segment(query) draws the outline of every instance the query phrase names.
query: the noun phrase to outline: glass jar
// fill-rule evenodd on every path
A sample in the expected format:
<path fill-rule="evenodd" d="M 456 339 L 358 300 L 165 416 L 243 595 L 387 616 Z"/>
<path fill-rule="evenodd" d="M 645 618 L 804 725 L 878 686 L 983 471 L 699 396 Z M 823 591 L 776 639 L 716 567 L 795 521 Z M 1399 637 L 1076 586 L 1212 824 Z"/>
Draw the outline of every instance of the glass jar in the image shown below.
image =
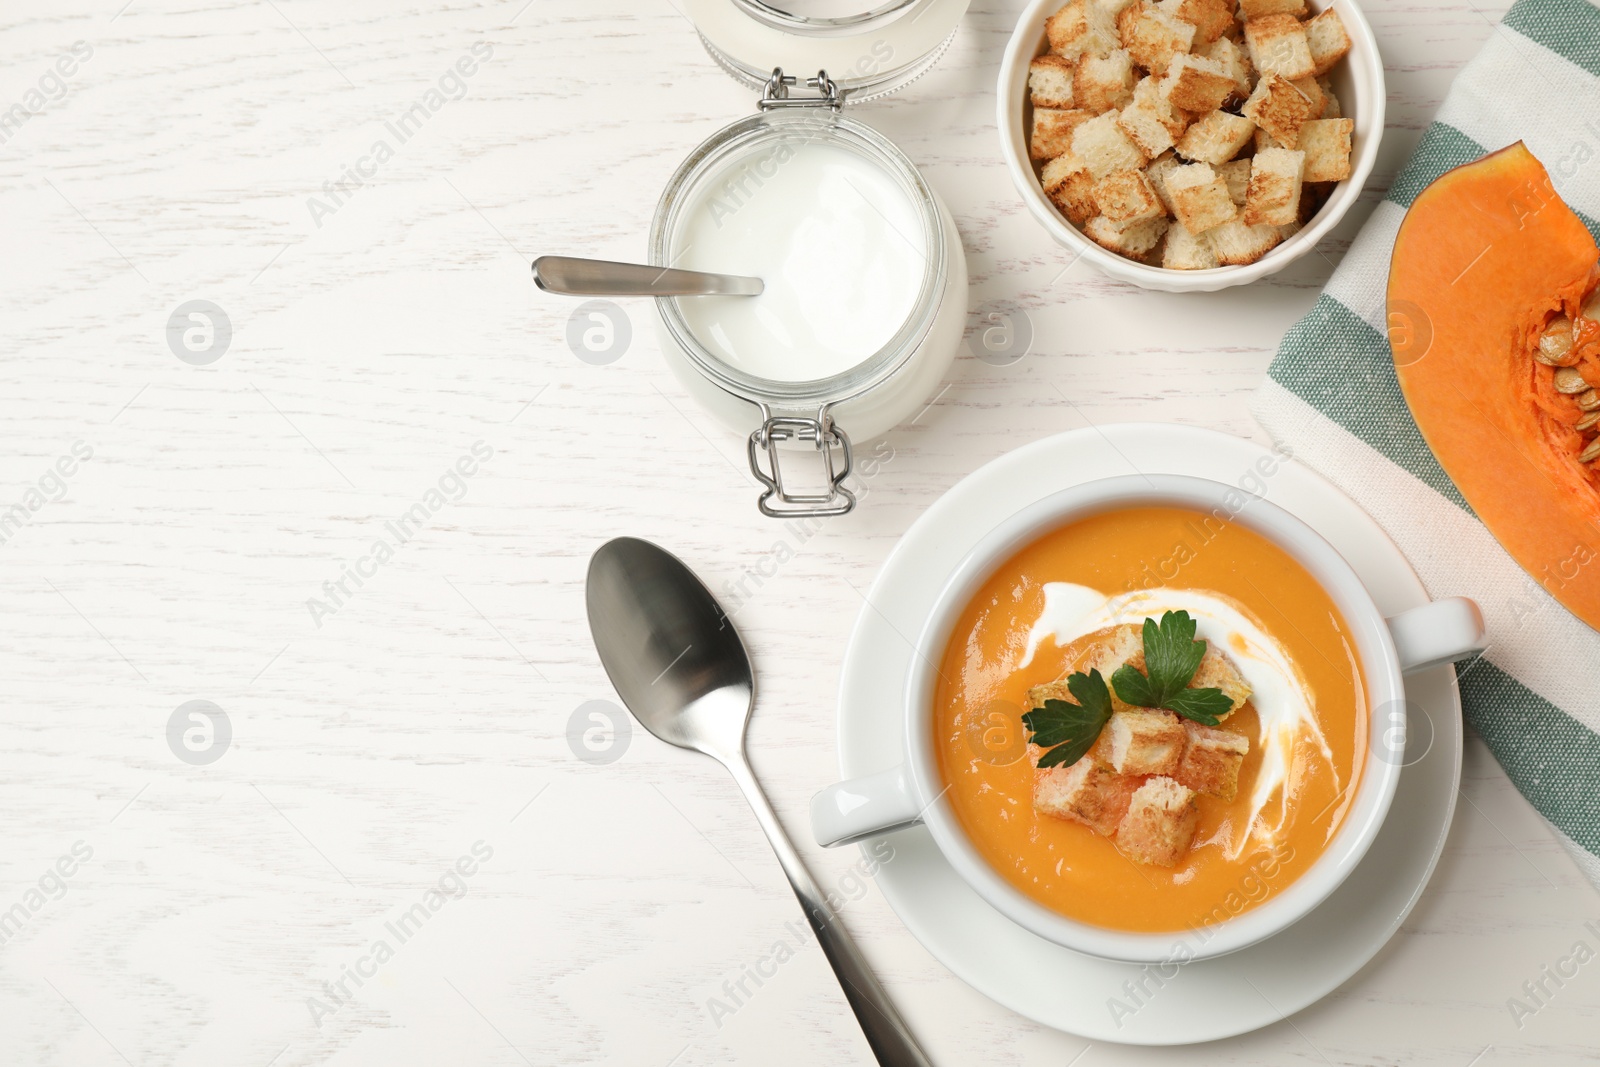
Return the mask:
<path fill-rule="evenodd" d="M 806 82 L 818 95 L 798 98 L 789 92 L 797 80 L 776 69 L 769 76 L 758 113 L 731 124 L 700 145 L 677 170 L 659 200 L 650 234 L 650 261 L 658 266 L 682 265 L 686 220 L 734 168 L 754 169 L 757 179 L 771 160 L 816 144 L 851 154 L 852 160 L 904 197 L 919 232 L 903 235 L 919 251 L 920 273 L 906 314 L 880 326 L 888 341 L 850 365 L 809 381 L 752 373 L 719 354 L 692 326 L 684 310 L 686 301 L 749 298 L 658 297 L 657 334 L 668 365 L 689 393 L 724 425 L 747 435 L 749 469 L 765 489 L 757 504 L 769 516 L 844 514 L 856 504 L 845 482 L 851 472 L 852 444 L 879 437 L 925 404 L 957 353 L 965 324 L 967 276 L 963 252 L 952 216 L 907 157 L 881 133 L 842 114 L 842 92 L 824 71 Z M 820 458 L 822 477 L 809 476 L 810 492 L 785 482 L 780 451 L 804 450 Z"/>

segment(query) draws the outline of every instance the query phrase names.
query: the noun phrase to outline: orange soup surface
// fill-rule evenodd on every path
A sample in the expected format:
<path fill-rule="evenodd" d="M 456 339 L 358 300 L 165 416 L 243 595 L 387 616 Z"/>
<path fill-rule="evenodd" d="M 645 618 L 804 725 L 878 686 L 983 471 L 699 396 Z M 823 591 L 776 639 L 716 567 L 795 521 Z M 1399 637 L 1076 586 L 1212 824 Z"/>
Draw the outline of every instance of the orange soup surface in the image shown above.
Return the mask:
<path fill-rule="evenodd" d="M 1110 512 L 1073 523 L 1042 537 L 998 568 L 961 615 L 942 658 L 934 718 L 940 766 L 956 815 L 976 848 L 1015 888 L 1060 914 L 1101 927 L 1150 932 L 1191 929 L 1224 921 L 1273 897 L 1314 863 L 1338 830 L 1364 766 L 1369 720 L 1361 671 L 1346 623 L 1321 585 L 1280 547 L 1238 524 L 1181 508 L 1141 507 Z M 1189 590 L 1197 600 L 1233 602 L 1293 663 L 1313 726 L 1275 734 L 1282 773 L 1265 771 L 1262 723 L 1278 721 L 1254 705 L 1270 696 L 1259 691 L 1222 724 L 1249 739 L 1235 800 L 1198 796 L 1199 820 L 1191 849 L 1171 868 L 1133 862 L 1088 825 L 1035 812 L 1032 801 L 1034 773 L 1021 720 L 1030 688 L 1065 677 L 1083 664 L 1086 640 L 1036 640 L 1031 661 L 1024 666 L 1031 632 L 1045 611 L 1046 583 L 1070 583 L 1112 596 L 1151 589 L 1178 608 Z M 1141 622 L 1144 614 L 1132 607 L 1122 622 Z M 1262 799 L 1256 786 L 1281 783 Z"/>

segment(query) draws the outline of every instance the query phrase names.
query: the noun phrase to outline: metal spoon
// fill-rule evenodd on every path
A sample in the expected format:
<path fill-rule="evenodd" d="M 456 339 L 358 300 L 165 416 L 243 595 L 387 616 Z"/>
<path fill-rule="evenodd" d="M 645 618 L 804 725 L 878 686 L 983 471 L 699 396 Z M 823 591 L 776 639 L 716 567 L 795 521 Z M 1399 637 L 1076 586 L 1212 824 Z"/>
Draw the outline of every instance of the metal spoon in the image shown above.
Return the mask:
<path fill-rule="evenodd" d="M 889 1067 L 932 1067 L 807 870 L 753 774 L 745 752 L 744 735 L 754 703 L 754 677 L 743 641 L 711 593 L 679 559 L 650 542 L 620 537 L 601 546 L 590 560 L 586 584 L 587 615 L 594 643 L 611 682 L 637 721 L 660 740 L 712 756 L 730 772 L 752 807 L 838 979 L 879 1064 Z"/>
<path fill-rule="evenodd" d="M 642 296 L 727 295 L 753 296 L 762 294 L 764 283 L 758 278 L 571 257 L 541 256 L 532 263 L 534 283 L 544 291 L 566 295 L 627 297 Z"/>

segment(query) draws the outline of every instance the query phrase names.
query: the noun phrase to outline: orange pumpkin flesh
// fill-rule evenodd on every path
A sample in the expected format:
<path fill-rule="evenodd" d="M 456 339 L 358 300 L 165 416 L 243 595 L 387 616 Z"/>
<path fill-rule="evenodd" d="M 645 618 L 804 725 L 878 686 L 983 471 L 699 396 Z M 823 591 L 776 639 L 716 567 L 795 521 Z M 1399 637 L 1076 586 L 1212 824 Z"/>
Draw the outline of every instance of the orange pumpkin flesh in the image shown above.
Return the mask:
<path fill-rule="evenodd" d="M 1577 459 L 1590 440 L 1574 428 L 1582 414 L 1575 399 L 1555 391 L 1552 369 L 1532 358 L 1547 322 L 1563 312 L 1573 320 L 1580 373 L 1591 384 L 1600 383 L 1600 324 L 1578 317 L 1586 295 L 1595 286 L 1600 251 L 1581 221 L 1558 197 L 1543 166 L 1520 142 L 1439 177 L 1414 201 L 1397 234 L 1388 286 L 1388 329 L 1401 388 L 1425 439 L 1470 506 L 1517 562 L 1576 616 L 1600 629 L 1600 565 L 1600 517 L 1600 472 Z"/>

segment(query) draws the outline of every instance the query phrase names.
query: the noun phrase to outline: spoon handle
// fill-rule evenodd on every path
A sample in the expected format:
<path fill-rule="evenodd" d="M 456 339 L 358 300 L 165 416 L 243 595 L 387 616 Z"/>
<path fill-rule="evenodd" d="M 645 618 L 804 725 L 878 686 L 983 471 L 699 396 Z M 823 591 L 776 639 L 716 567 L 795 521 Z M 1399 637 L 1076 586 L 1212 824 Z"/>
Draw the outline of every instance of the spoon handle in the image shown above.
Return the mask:
<path fill-rule="evenodd" d="M 727 765 L 756 815 L 853 1010 L 878 1063 L 884 1067 L 933 1067 L 886 993 L 872 973 L 864 957 L 829 905 L 791 842 L 743 754 Z"/>
<path fill-rule="evenodd" d="M 644 296 L 655 297 L 693 295 L 759 295 L 764 287 L 762 280 L 757 278 L 600 260 L 555 256 L 541 256 L 532 263 L 534 283 L 544 291 L 566 295 L 624 297 Z"/>

